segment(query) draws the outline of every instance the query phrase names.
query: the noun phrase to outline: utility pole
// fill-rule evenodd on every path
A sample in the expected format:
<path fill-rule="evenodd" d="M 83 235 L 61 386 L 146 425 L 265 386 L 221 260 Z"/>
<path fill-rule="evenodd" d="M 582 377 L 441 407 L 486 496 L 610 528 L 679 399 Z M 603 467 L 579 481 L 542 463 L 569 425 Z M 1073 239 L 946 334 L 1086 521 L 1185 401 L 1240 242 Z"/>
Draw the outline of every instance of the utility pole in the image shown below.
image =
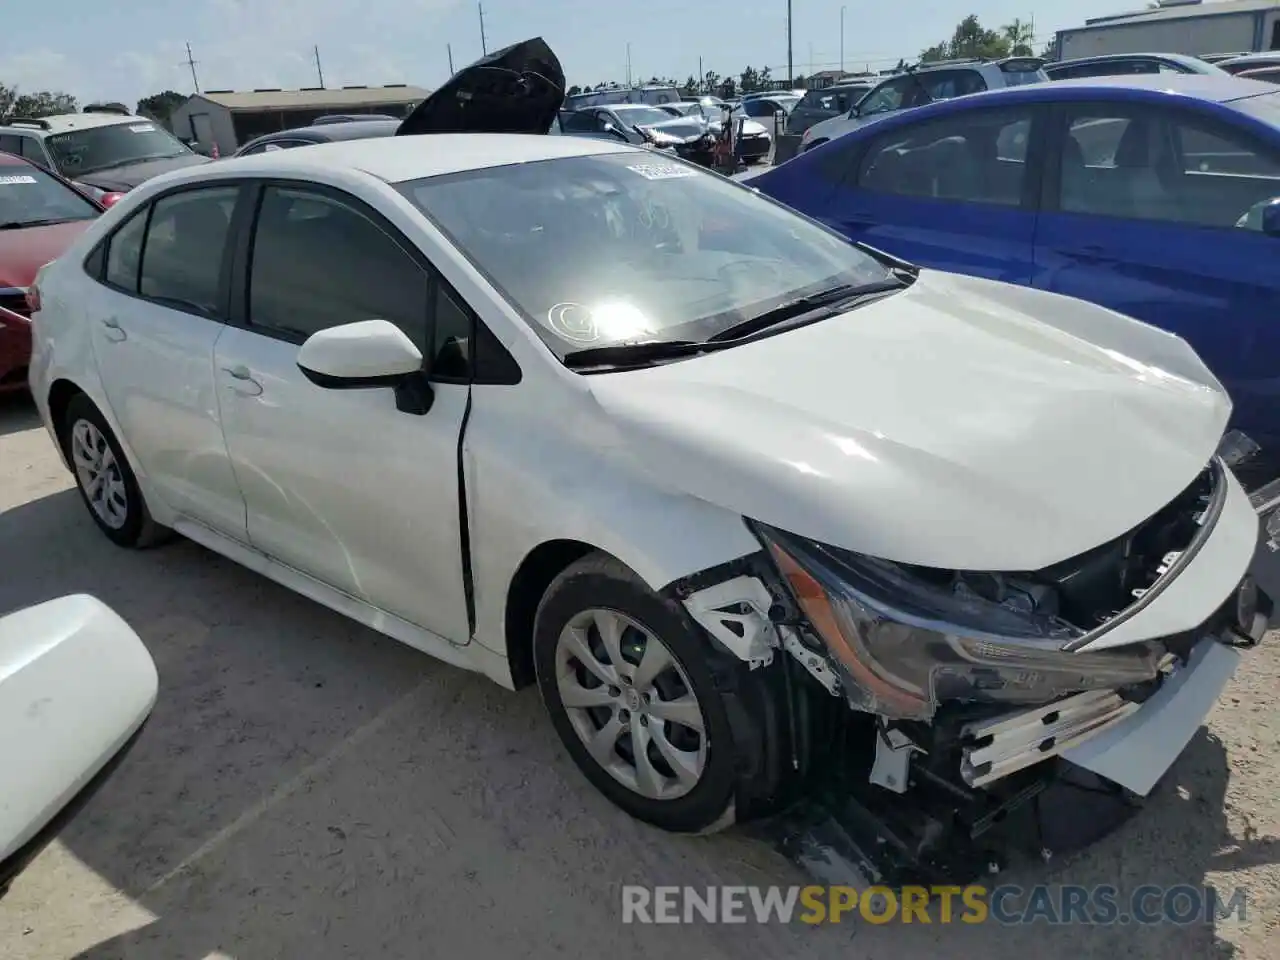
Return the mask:
<path fill-rule="evenodd" d="M 789 88 L 794 88 L 793 50 L 792 41 L 792 0 L 787 0 L 787 40 L 788 74 L 788 82 Z"/>
<path fill-rule="evenodd" d="M 632 85 L 631 62 L 631 45 L 629 41 L 626 45 L 626 87 L 630 89 Z"/>
<path fill-rule="evenodd" d="M 698 72 L 697 83 L 695 93 L 699 94 L 703 93 L 704 74 L 703 71 L 703 61 L 701 56 L 698 57 Z"/>
<path fill-rule="evenodd" d="M 453 61 L 452 57 L 451 44 L 446 43 L 447 51 L 450 74 L 451 76 L 455 73 Z"/>
<path fill-rule="evenodd" d="M 479 23 L 482 48 L 482 54 L 487 54 L 487 43 L 485 29 L 484 13 L 482 3 L 478 3 Z"/>
<path fill-rule="evenodd" d="M 844 49 L 844 40 L 845 32 L 844 27 L 846 6 L 842 5 L 840 9 L 840 69 L 842 76 L 844 73 L 845 64 Z"/>
<path fill-rule="evenodd" d="M 325 88 L 322 66 L 318 48 L 318 44 L 313 47 L 314 59 L 318 75 L 319 85 L 321 89 Z"/>
<path fill-rule="evenodd" d="M 197 95 L 201 92 L 195 67 L 198 62 L 193 57 L 190 43 L 188 41 L 186 48 L 188 55 L 187 61 L 185 61 L 185 65 L 189 66 L 193 81 L 194 90 Z"/>

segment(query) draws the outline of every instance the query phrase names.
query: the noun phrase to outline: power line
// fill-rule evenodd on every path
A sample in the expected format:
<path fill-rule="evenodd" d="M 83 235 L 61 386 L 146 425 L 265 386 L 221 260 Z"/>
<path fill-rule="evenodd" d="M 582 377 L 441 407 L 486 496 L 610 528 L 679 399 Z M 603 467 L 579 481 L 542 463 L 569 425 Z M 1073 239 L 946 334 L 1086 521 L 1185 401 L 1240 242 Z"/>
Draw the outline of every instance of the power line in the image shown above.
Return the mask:
<path fill-rule="evenodd" d="M 196 70 L 197 61 L 193 58 L 190 42 L 186 43 L 186 49 L 188 56 L 184 64 L 190 68 L 193 81 L 194 91 L 196 94 L 200 94 L 200 87 Z"/>

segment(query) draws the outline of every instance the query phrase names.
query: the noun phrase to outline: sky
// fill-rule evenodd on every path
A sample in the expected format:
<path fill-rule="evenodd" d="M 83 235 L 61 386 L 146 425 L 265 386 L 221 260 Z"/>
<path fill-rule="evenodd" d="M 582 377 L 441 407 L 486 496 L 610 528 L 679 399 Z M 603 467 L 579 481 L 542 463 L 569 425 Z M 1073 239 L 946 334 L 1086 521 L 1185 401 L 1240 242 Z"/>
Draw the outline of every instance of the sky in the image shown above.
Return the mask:
<path fill-rule="evenodd" d="M 80 101 L 115 100 L 131 105 L 141 97 L 170 88 L 186 95 L 194 91 L 185 45 L 190 42 L 200 89 L 294 88 L 319 85 L 313 49 L 318 46 L 325 85 L 408 83 L 434 89 L 450 76 L 449 49 L 456 69 L 481 56 L 480 17 L 475 0 L 131 0 L 118 6 L 94 0 L 61 0 L 55 10 L 40 3 L 11 3 L 0 38 L 0 83 L 25 91 L 52 90 L 73 93 Z M 532 36 L 543 35 L 560 57 L 569 85 L 626 80 L 629 44 L 632 76 L 671 76 L 681 81 L 701 70 L 736 75 L 749 65 L 786 76 L 786 0 L 759 2 L 655 0 L 624 4 L 593 0 L 483 0 L 485 34 L 489 51 Z M 949 36 L 958 22 L 971 12 L 992 29 L 1017 18 L 1034 22 L 1037 49 L 1060 28 L 1078 25 L 1087 17 L 1145 7 L 1141 0 L 935 0 L 927 4 L 876 0 L 793 0 L 793 55 L 796 74 L 840 67 L 842 7 L 845 69 L 886 68 Z"/>

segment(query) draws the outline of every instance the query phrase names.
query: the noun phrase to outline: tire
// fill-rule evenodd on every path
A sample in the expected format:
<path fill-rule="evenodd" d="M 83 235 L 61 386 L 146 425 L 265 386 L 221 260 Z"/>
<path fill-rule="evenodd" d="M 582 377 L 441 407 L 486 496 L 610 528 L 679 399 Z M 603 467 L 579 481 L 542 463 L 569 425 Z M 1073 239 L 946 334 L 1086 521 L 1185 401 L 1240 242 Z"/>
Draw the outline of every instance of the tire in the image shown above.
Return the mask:
<path fill-rule="evenodd" d="M 626 565 L 597 552 L 565 569 L 550 585 L 537 610 L 534 632 L 534 659 L 540 693 L 558 734 L 577 766 L 596 788 L 630 816 L 674 833 L 708 833 L 733 823 L 735 783 L 734 744 L 729 714 L 713 680 L 710 655 L 705 641 L 694 633 L 675 604 L 656 596 Z M 622 629 L 615 634 L 625 666 L 618 671 L 609 660 L 597 657 L 596 667 L 612 668 L 619 681 L 610 687 L 572 652 L 606 651 L 598 624 L 610 620 Z M 650 685 L 640 667 L 655 638 L 659 643 L 653 654 L 665 656 L 670 665 L 654 675 Z M 585 737 L 596 737 L 609 725 L 612 748 L 592 755 Z M 647 738 L 645 776 L 632 748 L 637 736 Z M 575 633 L 588 647 L 561 641 L 573 624 L 587 623 Z M 565 705 L 565 695 L 600 699 L 600 705 Z M 677 707 L 689 726 L 669 719 Z M 682 778 L 668 756 L 678 757 Z M 607 756 L 608 769 L 596 756 Z"/>
<path fill-rule="evenodd" d="M 86 395 L 78 394 L 69 401 L 65 414 L 62 433 L 64 450 L 82 500 L 95 524 L 116 545 L 128 548 L 146 548 L 167 539 L 172 532 L 154 522 L 143 498 L 135 476 L 117 440 L 102 414 Z M 101 486 L 91 493 L 93 466 L 88 455 L 91 447 L 96 449 L 101 481 L 114 491 L 96 495 Z"/>

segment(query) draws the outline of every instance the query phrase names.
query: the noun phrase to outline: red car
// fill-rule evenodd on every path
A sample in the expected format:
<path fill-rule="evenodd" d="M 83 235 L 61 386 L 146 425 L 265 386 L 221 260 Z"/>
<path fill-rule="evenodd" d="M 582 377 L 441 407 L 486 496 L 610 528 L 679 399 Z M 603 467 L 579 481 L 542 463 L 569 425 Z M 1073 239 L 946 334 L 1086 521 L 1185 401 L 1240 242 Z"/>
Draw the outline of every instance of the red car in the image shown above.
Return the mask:
<path fill-rule="evenodd" d="M 27 289 L 41 266 L 59 256 L 73 240 L 120 195 L 107 194 L 101 201 L 91 199 L 60 177 L 13 155 L 0 152 L 0 393 L 26 389 L 31 346 L 30 317 Z"/>

